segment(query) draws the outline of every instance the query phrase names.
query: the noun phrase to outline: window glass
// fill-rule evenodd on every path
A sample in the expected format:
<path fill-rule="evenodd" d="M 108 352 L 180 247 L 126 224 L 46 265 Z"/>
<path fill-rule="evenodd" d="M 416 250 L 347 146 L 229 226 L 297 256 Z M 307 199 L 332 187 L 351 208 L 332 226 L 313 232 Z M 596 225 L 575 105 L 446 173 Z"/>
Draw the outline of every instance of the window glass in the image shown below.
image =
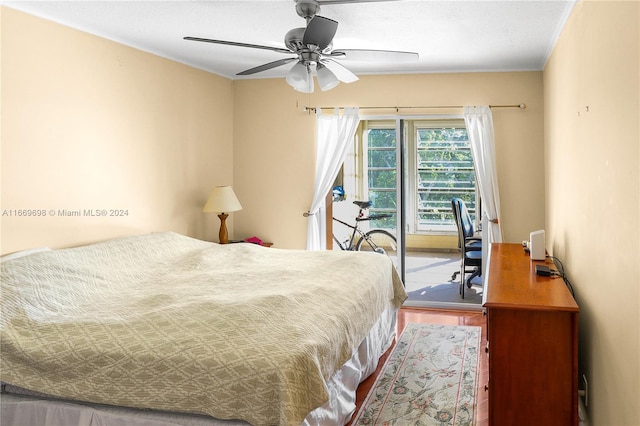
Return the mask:
<path fill-rule="evenodd" d="M 397 142 L 395 125 L 370 129 L 366 132 L 367 186 L 366 190 L 368 198 L 373 204 L 369 210 L 371 214 L 382 213 L 389 213 L 393 216 L 389 218 L 369 221 L 370 228 L 385 228 L 395 230 L 397 221 L 396 214 L 396 164 L 396 148 Z"/>
<path fill-rule="evenodd" d="M 473 220 L 475 215 L 476 185 L 473 161 L 466 129 L 463 122 L 456 125 L 450 125 L 446 126 L 435 123 L 416 123 L 414 128 L 415 166 L 413 175 L 415 180 L 415 230 L 424 232 L 437 231 L 456 231 L 451 206 L 451 198 L 458 197 L 464 200 Z"/>
<path fill-rule="evenodd" d="M 453 233 L 457 232 L 451 208 L 451 199 L 458 196 L 465 202 L 474 222 L 476 210 L 476 182 L 472 156 L 466 128 L 462 118 L 424 118 L 404 121 L 404 131 L 407 136 L 407 169 L 406 192 L 407 229 L 408 233 L 424 234 Z M 361 224 L 365 226 L 395 230 L 397 222 L 396 204 L 397 164 L 396 154 L 397 138 L 395 121 L 374 121 L 363 122 L 362 159 L 358 162 L 363 172 L 353 176 L 358 180 L 360 199 L 373 201 L 370 213 L 390 213 L 393 217 Z"/>

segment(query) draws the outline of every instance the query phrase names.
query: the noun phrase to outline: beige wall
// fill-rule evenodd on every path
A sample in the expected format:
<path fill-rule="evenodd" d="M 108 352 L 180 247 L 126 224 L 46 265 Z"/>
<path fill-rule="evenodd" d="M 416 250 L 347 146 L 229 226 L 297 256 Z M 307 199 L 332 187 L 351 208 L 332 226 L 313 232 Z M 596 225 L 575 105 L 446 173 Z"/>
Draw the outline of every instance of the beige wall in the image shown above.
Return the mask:
<path fill-rule="evenodd" d="M 232 81 L 6 8 L 2 8 L 1 25 L 2 77 L 2 136 L 1 251 L 5 253 L 29 247 L 47 245 L 57 247 L 75 245 L 127 234 L 172 230 L 205 239 L 217 239 L 218 219 L 212 214 L 203 214 L 201 210 L 212 186 L 232 183 L 233 85 Z M 127 209 L 128 217 L 61 217 L 58 213 L 63 210 Z M 15 217 L 20 209 L 39 209 L 47 212 L 45 217 Z"/>
<path fill-rule="evenodd" d="M 527 109 L 493 109 L 499 184 L 501 198 L 505 241 L 519 242 L 528 238 L 530 232 L 544 227 L 544 170 L 542 72 L 515 72 L 511 73 L 483 73 L 382 76 L 364 76 L 357 82 L 347 85 L 343 84 L 328 92 L 317 92 L 310 95 L 296 93 L 281 78 L 234 82 L 234 186 L 245 209 L 237 214 L 236 233 L 241 236 L 258 235 L 274 242 L 280 248 L 305 248 L 307 219 L 301 215 L 309 208 L 313 188 L 315 148 L 315 118 L 301 109 L 304 105 L 383 106 L 423 106 L 434 105 L 527 104 Z M 458 110 L 430 110 L 431 113 L 462 113 Z M 371 114 L 371 110 L 363 110 L 361 114 Z M 396 111 L 390 110 L 379 112 L 388 114 Z"/>
<path fill-rule="evenodd" d="M 640 355 L 639 348 L 640 326 L 640 230 L 640 186 L 638 170 L 640 163 L 639 98 L 640 2 L 604 2 L 584 1 L 577 4 L 544 71 L 547 249 L 563 261 L 575 290 L 580 308 L 580 371 L 586 373 L 589 384 L 589 417 L 593 425 L 638 425 L 640 412 Z"/>

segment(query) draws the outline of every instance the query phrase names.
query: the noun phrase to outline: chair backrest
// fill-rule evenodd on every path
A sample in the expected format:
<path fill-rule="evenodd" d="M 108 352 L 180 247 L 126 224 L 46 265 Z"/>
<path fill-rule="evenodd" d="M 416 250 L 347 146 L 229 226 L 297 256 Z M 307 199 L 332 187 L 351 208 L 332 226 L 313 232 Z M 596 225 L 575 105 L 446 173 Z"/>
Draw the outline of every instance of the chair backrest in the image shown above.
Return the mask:
<path fill-rule="evenodd" d="M 465 238 L 473 237 L 475 232 L 474 228 L 473 223 L 466 207 L 466 205 L 461 199 L 460 204 L 460 208 L 461 212 L 460 215 L 460 219 L 464 232 Z"/>
<path fill-rule="evenodd" d="M 458 230 L 458 248 L 460 249 L 465 243 L 466 238 L 474 237 L 474 229 L 472 221 L 465 204 L 463 200 L 459 198 L 452 198 L 452 208 L 454 217 Z"/>

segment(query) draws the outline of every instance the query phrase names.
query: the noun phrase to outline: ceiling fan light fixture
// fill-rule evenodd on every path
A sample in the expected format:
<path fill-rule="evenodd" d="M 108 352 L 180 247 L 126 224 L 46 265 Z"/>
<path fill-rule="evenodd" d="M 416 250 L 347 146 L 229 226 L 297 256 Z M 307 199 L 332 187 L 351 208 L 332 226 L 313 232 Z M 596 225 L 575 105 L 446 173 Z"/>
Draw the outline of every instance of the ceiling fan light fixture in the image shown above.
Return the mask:
<path fill-rule="evenodd" d="M 291 68 L 286 77 L 286 82 L 296 90 L 305 93 L 312 93 L 314 88 L 313 85 L 313 79 L 311 75 L 307 65 L 302 62 L 304 61 L 299 61 Z"/>
<path fill-rule="evenodd" d="M 318 83 L 322 91 L 327 91 L 332 89 L 336 87 L 341 81 L 336 77 L 334 73 L 330 71 L 327 67 L 319 63 L 316 70 Z"/>

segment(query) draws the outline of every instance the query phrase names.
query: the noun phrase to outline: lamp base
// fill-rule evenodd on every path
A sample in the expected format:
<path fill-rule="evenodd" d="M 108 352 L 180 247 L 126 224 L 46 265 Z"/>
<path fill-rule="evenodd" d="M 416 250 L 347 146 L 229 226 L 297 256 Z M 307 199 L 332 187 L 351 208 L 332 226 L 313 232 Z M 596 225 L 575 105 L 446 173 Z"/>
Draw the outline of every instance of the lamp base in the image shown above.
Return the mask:
<path fill-rule="evenodd" d="M 227 244 L 228 242 L 228 234 L 225 222 L 228 216 L 228 214 L 224 213 L 222 213 L 218 215 L 218 216 L 220 220 L 219 241 L 220 244 Z"/>

